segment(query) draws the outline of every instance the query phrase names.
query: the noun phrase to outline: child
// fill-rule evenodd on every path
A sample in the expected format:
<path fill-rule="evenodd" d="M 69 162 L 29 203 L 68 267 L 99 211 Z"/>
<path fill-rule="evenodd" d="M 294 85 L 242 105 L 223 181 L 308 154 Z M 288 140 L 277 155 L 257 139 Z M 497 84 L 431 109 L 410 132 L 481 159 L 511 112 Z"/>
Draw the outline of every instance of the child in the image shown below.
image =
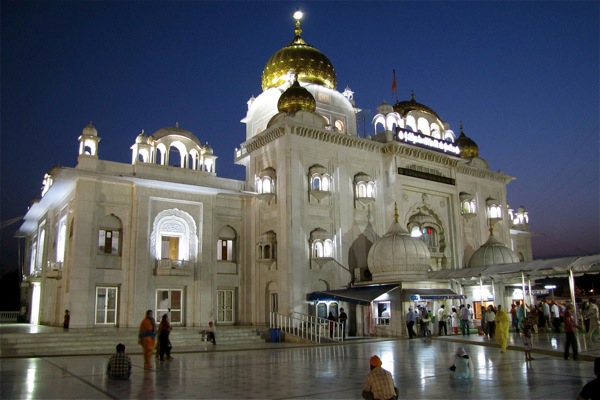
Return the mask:
<path fill-rule="evenodd" d="M 524 319 L 522 326 L 523 334 L 523 338 L 524 350 L 527 362 L 535 359 L 531 355 L 532 346 L 532 342 L 531 338 L 533 327 L 530 316 Z"/>

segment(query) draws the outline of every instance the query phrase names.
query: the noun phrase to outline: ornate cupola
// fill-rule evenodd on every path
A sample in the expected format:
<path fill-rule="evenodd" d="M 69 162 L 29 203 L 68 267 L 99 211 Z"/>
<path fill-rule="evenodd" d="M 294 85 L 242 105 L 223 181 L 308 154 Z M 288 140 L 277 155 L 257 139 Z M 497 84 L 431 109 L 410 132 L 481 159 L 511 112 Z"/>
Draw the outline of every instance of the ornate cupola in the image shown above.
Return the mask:
<path fill-rule="evenodd" d="M 411 101 L 400 101 L 394 104 L 393 110 L 401 115 L 401 116 L 406 117 L 407 114 L 412 111 L 419 111 L 431 115 L 441 122 L 441 120 L 437 113 L 431 108 L 416 101 L 414 91 L 411 91 Z"/>
<path fill-rule="evenodd" d="M 387 232 L 383 237 L 373 244 L 369 252 L 367 260 L 369 271 L 372 273 L 373 281 L 382 282 L 391 282 L 411 280 L 421 280 L 427 278 L 427 273 L 431 267 L 431 257 L 430 252 L 426 244 L 420 239 L 411 237 L 410 233 L 398 223 L 398 211 L 395 205 L 394 221 Z"/>
<path fill-rule="evenodd" d="M 315 99 L 311 93 L 300 85 L 297 78 L 292 85 L 280 96 L 277 105 L 279 112 L 295 113 L 301 110 L 315 112 L 316 110 L 316 103 Z"/>
<path fill-rule="evenodd" d="M 262 80 L 262 89 L 265 91 L 270 88 L 275 88 L 290 82 L 290 71 L 294 72 L 299 82 L 321 85 L 334 90 L 336 86 L 336 73 L 330 61 L 322 52 L 306 43 L 301 36 L 302 31 L 300 27 L 300 21 L 303 13 L 297 10 L 294 14 L 295 24 L 295 36 L 292 42 L 275 53 L 267 62 L 263 71 Z"/>
<path fill-rule="evenodd" d="M 461 155 L 460 153 L 461 158 L 469 158 L 478 157 L 479 154 L 478 149 L 478 145 L 471 139 L 464 134 L 462 120 L 460 123 L 460 134 L 456 141 L 456 145 L 461 149 Z"/>
<path fill-rule="evenodd" d="M 79 150 L 79 155 L 85 155 L 94 157 L 98 159 L 98 145 L 101 139 L 98 135 L 98 132 L 91 121 L 82 131 L 82 133 L 78 140 L 80 141 Z"/>

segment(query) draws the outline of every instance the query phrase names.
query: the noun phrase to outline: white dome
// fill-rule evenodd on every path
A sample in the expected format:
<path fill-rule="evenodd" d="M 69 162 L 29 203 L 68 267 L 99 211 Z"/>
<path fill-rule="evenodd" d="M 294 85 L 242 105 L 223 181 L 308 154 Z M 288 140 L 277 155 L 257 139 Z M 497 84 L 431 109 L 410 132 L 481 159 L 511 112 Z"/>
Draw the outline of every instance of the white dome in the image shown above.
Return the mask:
<path fill-rule="evenodd" d="M 430 253 L 428 247 L 422 240 L 411 237 L 409 233 L 399 225 L 396 219 L 386 234 L 372 246 L 369 252 L 367 262 L 374 281 L 390 281 L 413 280 L 425 279 L 430 268 Z"/>
<path fill-rule="evenodd" d="M 520 262 L 519 258 L 516 253 L 507 247 L 501 242 L 496 239 L 491 233 L 489 239 L 477 250 L 473 254 L 469 260 L 468 267 L 471 268 L 481 267 L 499 264 L 503 264 L 516 263 Z"/>

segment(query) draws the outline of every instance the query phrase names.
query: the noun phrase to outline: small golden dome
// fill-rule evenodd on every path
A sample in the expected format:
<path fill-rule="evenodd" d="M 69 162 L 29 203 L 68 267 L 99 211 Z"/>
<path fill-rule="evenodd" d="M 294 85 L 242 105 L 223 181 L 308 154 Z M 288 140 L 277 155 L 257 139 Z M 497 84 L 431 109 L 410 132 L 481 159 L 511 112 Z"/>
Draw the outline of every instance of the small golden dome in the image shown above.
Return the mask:
<path fill-rule="evenodd" d="M 478 145 L 471 139 L 464 134 L 463 127 L 461 121 L 460 128 L 460 134 L 456 141 L 456 145 L 460 148 L 461 152 L 461 158 L 467 158 L 478 157 Z"/>
<path fill-rule="evenodd" d="M 287 89 L 280 97 L 277 104 L 278 110 L 280 112 L 295 113 L 301 110 L 314 112 L 316 109 L 316 103 L 315 99 L 309 91 L 301 86 L 297 80 L 295 80 L 292 86 Z"/>
<path fill-rule="evenodd" d="M 293 71 L 300 82 L 318 84 L 334 90 L 336 86 L 336 73 L 330 61 L 322 52 L 306 43 L 301 37 L 300 20 L 301 16 L 295 14 L 296 22 L 295 37 L 291 44 L 282 48 L 269 59 L 264 68 L 262 78 L 262 87 L 263 91 L 271 88 L 278 87 L 289 80 L 289 72 Z"/>
<path fill-rule="evenodd" d="M 393 110 L 398 113 L 404 117 L 411 111 L 421 111 L 432 115 L 441 121 L 441 119 L 436 112 L 427 106 L 416 102 L 414 92 L 411 92 L 411 101 L 400 101 L 393 105 Z"/>

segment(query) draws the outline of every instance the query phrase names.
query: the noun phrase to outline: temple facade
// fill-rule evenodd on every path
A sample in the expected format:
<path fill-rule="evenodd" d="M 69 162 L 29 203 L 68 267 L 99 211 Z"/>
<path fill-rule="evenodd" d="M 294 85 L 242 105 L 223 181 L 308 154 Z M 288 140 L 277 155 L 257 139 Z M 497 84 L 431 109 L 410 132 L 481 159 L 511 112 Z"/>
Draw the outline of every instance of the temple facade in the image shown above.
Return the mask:
<path fill-rule="evenodd" d="M 22 287 L 22 312 L 31 323 L 60 325 L 65 308 L 70 310 L 72 327 L 136 326 L 148 308 L 159 315 L 168 312 L 174 325 L 201 326 L 213 320 L 222 325 L 268 325 L 272 313 L 291 315 L 295 313 L 326 317 L 330 311 L 337 316 L 340 306 L 350 310 L 351 333 L 366 334 L 384 324 L 403 332 L 402 316 L 409 304 L 453 304 L 483 301 L 483 295 L 453 279 L 439 279 L 440 272 L 532 260 L 527 211 L 523 208 L 511 209 L 507 203 L 507 185 L 515 178 L 492 170 L 461 124 L 456 131 L 435 111 L 412 98 L 392 104 L 380 103 L 368 134 L 358 135 L 357 116 L 360 112 L 351 89 L 337 90 L 336 72 L 326 55 L 303 40 L 300 17 L 297 13 L 291 43 L 274 52 L 262 72 L 262 94 L 250 99 L 234 161 L 247 169 L 245 182 L 218 177 L 217 156 L 198 136 L 178 126 L 162 128 L 151 134 L 132 135 L 131 163 L 101 160 L 100 134 L 91 123 L 81 132 L 77 166 L 51 168 L 44 178 L 42 197 L 31 205 L 17 234 L 25 239 L 26 253 Z M 507 295 L 498 288 L 497 301 Z"/>

